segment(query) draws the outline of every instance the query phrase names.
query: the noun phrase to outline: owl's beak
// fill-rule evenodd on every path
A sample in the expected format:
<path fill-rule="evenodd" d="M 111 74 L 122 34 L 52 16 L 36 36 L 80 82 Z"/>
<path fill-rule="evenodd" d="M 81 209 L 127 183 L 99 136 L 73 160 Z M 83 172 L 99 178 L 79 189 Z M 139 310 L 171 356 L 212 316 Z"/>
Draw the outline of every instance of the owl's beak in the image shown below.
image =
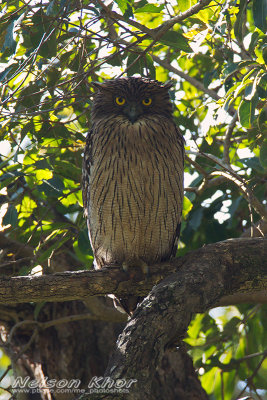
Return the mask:
<path fill-rule="evenodd" d="M 142 112 L 142 110 L 140 106 L 136 104 L 129 104 L 125 107 L 124 112 L 130 121 L 133 123 L 136 121 L 141 114 Z"/>

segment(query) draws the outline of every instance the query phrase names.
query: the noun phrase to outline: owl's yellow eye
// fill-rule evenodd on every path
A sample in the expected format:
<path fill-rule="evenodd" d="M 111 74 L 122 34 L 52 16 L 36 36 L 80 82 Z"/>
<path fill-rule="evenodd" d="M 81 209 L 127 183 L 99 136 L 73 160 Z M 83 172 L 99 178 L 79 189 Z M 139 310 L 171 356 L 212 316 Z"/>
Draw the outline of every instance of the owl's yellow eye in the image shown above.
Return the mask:
<path fill-rule="evenodd" d="M 148 97 L 149 98 L 145 98 L 142 100 L 142 104 L 146 106 L 150 106 L 152 102 L 152 99 Z"/>
<path fill-rule="evenodd" d="M 126 101 L 124 97 L 120 96 L 117 96 L 115 99 L 117 105 L 121 106 L 125 104 Z"/>

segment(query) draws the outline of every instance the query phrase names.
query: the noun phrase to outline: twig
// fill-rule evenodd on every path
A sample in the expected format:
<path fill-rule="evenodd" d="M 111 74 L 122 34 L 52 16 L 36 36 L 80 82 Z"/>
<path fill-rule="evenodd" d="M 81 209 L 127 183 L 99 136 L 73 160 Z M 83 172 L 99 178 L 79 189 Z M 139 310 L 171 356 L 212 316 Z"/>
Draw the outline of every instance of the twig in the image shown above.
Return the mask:
<path fill-rule="evenodd" d="M 189 163 L 193 165 L 198 172 L 205 177 L 209 176 L 208 175 L 208 174 L 197 162 L 193 160 L 187 155 L 185 155 L 185 160 L 189 162 Z"/>

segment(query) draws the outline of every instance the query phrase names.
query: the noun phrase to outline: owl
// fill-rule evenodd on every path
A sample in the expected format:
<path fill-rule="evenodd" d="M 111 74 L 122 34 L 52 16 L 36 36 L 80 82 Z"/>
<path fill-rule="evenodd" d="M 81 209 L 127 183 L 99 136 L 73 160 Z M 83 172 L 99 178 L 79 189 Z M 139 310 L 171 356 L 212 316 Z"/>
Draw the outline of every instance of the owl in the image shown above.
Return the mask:
<path fill-rule="evenodd" d="M 92 109 L 92 127 L 87 137 L 83 163 L 83 198 L 85 214 L 87 218 L 90 242 L 94 253 L 95 268 L 100 269 L 107 264 L 119 264 L 128 270 L 132 268 L 149 266 L 155 263 L 168 260 L 176 254 L 178 237 L 179 237 L 183 197 L 183 174 L 184 152 L 183 138 L 173 119 L 169 91 L 172 84 L 140 77 L 125 77 L 94 84 L 95 92 Z M 117 303 L 128 313 L 132 313 L 139 299 L 133 296 L 126 299 L 118 299 Z"/>

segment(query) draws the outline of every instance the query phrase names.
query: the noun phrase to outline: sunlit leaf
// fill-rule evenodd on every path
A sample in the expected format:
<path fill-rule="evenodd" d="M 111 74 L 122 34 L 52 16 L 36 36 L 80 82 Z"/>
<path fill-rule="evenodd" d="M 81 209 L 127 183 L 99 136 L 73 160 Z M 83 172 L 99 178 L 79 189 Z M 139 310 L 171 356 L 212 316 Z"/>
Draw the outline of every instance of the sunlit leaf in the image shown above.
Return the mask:
<path fill-rule="evenodd" d="M 133 12 L 136 13 L 159 13 L 164 9 L 164 5 L 163 4 L 159 6 L 152 4 L 146 4 L 145 6 L 138 8 Z"/>
<path fill-rule="evenodd" d="M 186 218 L 187 214 L 189 213 L 193 206 L 190 200 L 185 196 L 184 197 L 183 204 L 183 208 L 182 215 L 183 213 L 183 218 Z"/>
<path fill-rule="evenodd" d="M 190 8 L 195 4 L 196 4 L 196 0 L 177 0 L 178 5 L 181 12 L 183 12 Z"/>
<path fill-rule="evenodd" d="M 19 219 L 24 218 L 29 218 L 32 214 L 34 210 L 37 206 L 37 203 L 27 195 L 25 195 L 22 200 L 19 212 Z"/>
<path fill-rule="evenodd" d="M 128 4 L 127 5 L 128 1 L 122 0 L 115 0 L 116 3 L 122 12 L 123 14 L 126 11 Z"/>
<path fill-rule="evenodd" d="M 49 170 L 42 169 L 38 169 L 37 171 L 36 169 L 36 178 L 38 181 L 47 180 L 51 179 L 53 176 L 53 172 Z"/>
<path fill-rule="evenodd" d="M 239 119 L 240 122 L 242 126 L 246 128 L 250 128 L 254 119 L 255 116 L 254 111 L 255 113 L 255 108 L 253 108 L 253 103 L 250 99 L 250 101 L 246 100 L 243 100 L 240 104 L 238 111 Z"/>

